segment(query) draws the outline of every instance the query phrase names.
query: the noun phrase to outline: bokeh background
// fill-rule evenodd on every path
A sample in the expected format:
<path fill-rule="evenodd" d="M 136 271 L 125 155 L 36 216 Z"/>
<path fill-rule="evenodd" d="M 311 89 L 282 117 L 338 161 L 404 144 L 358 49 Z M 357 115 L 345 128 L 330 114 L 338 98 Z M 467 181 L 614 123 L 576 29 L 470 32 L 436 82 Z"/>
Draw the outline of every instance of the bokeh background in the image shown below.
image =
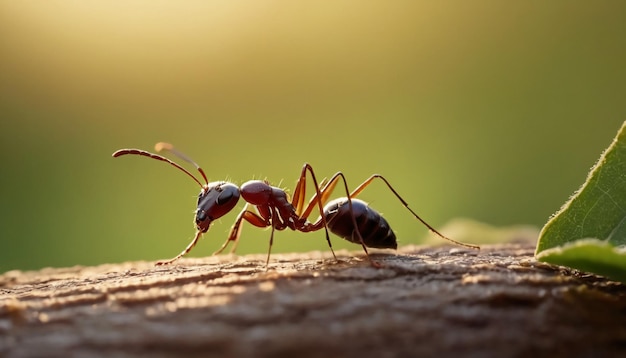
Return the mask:
<path fill-rule="evenodd" d="M 430 1 L 1 1 L 0 6 L 0 270 L 170 258 L 186 246 L 194 232 L 192 221 L 198 185 L 166 164 L 140 157 L 110 158 L 113 151 L 127 146 L 151 150 L 157 141 L 170 141 L 202 165 L 212 181 L 226 179 L 239 184 L 251 179 L 266 179 L 291 190 L 304 162 L 311 162 L 320 178 L 343 170 L 353 187 L 375 172 L 385 175 L 416 211 L 437 228 L 454 218 L 467 217 L 498 226 L 529 224 L 541 226 L 582 182 L 587 172 L 626 118 L 626 1 L 515 2 L 491 1 L 434 2 Z M 427 232 L 380 183 L 375 183 L 361 196 L 389 219 L 402 244 L 419 242 Z M 322 233 L 278 232 L 272 252 L 328 250 Z M 207 256 L 222 244 L 236 215 L 235 211 L 216 223 L 190 256 Z M 266 252 L 269 232 L 245 226 L 238 253 Z M 359 248 L 335 237 L 335 248 Z"/>

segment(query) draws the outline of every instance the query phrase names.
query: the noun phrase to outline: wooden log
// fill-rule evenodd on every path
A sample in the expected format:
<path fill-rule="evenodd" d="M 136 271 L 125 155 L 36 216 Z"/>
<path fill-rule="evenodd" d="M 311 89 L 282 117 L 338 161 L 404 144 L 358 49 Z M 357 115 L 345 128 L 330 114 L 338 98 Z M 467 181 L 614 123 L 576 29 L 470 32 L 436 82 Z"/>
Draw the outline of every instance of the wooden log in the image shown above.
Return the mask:
<path fill-rule="evenodd" d="M 492 357 L 551 356 L 626 356 L 626 285 L 598 277 L 540 263 L 533 259 L 534 247 L 528 243 L 486 246 L 479 252 L 463 248 L 407 246 L 393 254 L 379 253 L 371 256 L 385 267 L 374 269 L 360 253 L 338 252 L 339 262 L 331 261 L 329 253 L 273 254 L 268 271 L 264 267 L 265 255 L 208 257 L 203 259 L 184 259 L 172 266 L 155 267 L 154 263 L 138 262 L 24 272 L 13 271 L 0 275 L 0 357 L 122 357 L 145 356 L 227 357 L 468 356 Z"/>

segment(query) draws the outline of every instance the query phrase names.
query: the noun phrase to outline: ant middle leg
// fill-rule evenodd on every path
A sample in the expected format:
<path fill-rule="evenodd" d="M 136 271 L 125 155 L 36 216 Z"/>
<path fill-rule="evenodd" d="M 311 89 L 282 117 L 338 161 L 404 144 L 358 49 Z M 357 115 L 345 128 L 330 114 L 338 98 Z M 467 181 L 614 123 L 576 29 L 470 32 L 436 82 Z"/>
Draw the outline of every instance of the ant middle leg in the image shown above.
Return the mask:
<path fill-rule="evenodd" d="M 338 183 L 339 179 L 342 180 L 345 192 L 347 196 L 350 216 L 355 233 L 364 251 L 372 266 L 377 267 L 382 267 L 379 263 L 372 260 L 370 256 L 361 233 L 357 224 L 352 201 L 352 196 L 349 191 L 346 178 L 342 172 L 338 172 L 327 181 L 323 188 L 319 190 L 311 200 L 303 212 L 302 217 L 307 218 L 311 213 L 315 204 L 324 205 L 328 200 Z M 320 218 L 316 222 L 311 225 L 307 231 L 313 231 L 321 229 L 322 225 L 326 229 L 328 229 L 328 225 L 326 221 L 325 215 L 322 211 Z"/>
<path fill-rule="evenodd" d="M 292 205 L 294 208 L 297 216 L 301 219 L 306 220 L 315 206 L 318 207 L 321 219 L 321 227 L 314 229 L 318 230 L 323 227 L 325 231 L 326 240 L 333 256 L 336 261 L 338 261 L 333 249 L 328 230 L 328 226 L 325 219 L 324 210 L 323 206 L 335 185 L 336 183 L 331 186 L 327 195 L 321 190 L 311 164 L 305 163 L 303 167 L 295 188 L 292 200 Z M 309 172 L 312 178 L 315 190 L 315 193 L 303 214 L 303 210 L 306 196 L 306 173 Z M 301 228 L 297 230 L 305 232 L 314 230 L 309 230 Z M 329 183 L 324 186 L 327 188 Z"/>

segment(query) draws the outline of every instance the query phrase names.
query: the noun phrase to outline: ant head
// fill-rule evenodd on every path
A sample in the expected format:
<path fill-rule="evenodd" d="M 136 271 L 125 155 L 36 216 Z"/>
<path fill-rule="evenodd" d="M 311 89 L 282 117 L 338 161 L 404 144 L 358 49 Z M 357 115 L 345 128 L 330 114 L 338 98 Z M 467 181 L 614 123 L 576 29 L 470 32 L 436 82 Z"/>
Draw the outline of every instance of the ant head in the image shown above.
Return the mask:
<path fill-rule="evenodd" d="M 212 221 L 221 217 L 231 211 L 238 202 L 240 195 L 239 188 L 233 184 L 225 182 L 213 182 L 206 185 L 199 194 L 197 207 L 195 217 L 195 221 L 197 228 L 200 232 L 207 232 Z"/>

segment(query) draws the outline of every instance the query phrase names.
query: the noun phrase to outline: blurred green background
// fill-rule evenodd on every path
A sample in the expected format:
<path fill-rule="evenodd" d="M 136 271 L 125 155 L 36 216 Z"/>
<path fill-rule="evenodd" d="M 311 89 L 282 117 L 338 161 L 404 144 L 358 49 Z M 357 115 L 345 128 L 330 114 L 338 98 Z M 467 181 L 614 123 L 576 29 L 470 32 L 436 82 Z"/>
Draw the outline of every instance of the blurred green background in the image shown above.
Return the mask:
<path fill-rule="evenodd" d="M 0 271 L 56 266 L 170 258 L 186 246 L 194 231 L 192 222 L 198 186 L 186 176 L 163 163 L 139 157 L 110 158 L 113 151 L 127 146 L 152 150 L 156 141 L 169 141 L 200 163 L 212 180 L 228 179 L 238 184 L 254 178 L 264 178 L 291 190 L 304 162 L 311 162 L 320 178 L 343 170 L 353 187 L 374 172 L 384 174 L 417 212 L 437 228 L 456 217 L 468 217 L 495 225 L 542 224 L 584 180 L 586 173 L 626 118 L 626 1 L 516 2 L 490 1 L 328 1 L 324 2 L 248 1 L 11 1 L 0 1 L 0 136 L 1 154 Z M 418 243 L 427 232 L 380 183 L 375 183 L 361 196 L 389 219 L 402 244 Z M 278 232 L 272 252 L 328 250 L 323 233 Z M 235 211 L 216 223 L 190 256 L 207 256 L 222 244 L 236 215 Z M 266 252 L 269 232 L 245 225 L 238 253 Z M 359 248 L 335 237 L 335 248 Z"/>

